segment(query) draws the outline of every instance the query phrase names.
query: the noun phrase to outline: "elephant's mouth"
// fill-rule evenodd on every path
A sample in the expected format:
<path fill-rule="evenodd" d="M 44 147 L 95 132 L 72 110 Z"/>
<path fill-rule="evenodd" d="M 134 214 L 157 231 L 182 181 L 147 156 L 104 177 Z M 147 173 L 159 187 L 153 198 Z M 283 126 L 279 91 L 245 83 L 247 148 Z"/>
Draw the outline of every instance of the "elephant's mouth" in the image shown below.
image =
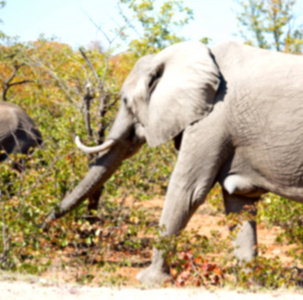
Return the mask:
<path fill-rule="evenodd" d="M 182 139 L 183 135 L 183 131 L 181 131 L 178 135 L 174 137 L 174 145 L 176 150 L 179 151 L 181 147 Z"/>
<path fill-rule="evenodd" d="M 136 154 L 142 146 L 146 141 L 145 135 L 144 132 L 144 126 L 139 123 L 135 123 L 132 130 L 130 135 L 131 145 L 127 154 L 126 155 L 125 159 L 126 159 Z"/>

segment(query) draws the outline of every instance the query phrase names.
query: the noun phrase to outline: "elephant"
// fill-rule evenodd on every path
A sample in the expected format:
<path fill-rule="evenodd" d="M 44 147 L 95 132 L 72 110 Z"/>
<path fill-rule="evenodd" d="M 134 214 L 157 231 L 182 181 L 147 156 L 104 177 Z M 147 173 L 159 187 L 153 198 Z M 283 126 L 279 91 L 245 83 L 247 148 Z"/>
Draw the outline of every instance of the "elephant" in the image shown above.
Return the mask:
<path fill-rule="evenodd" d="M 6 102 L 0 101 L 0 151 L 1 149 L 0 157 L 0 161 L 3 161 L 7 159 L 9 154 L 18 154 L 16 153 L 28 154 L 31 152 L 32 148 L 41 145 L 43 141 L 42 136 L 39 130 L 36 126 L 34 122 L 24 110 L 20 107 L 14 104 Z M 18 170 L 20 166 L 16 165 L 15 166 Z"/>
<path fill-rule="evenodd" d="M 98 153 L 98 157 L 86 176 L 79 184 L 47 217 L 44 224 L 65 214 L 101 187 L 125 159 L 137 152 L 144 143 L 154 147 L 173 139 L 178 152 L 178 158 L 170 179 L 159 224 L 163 229 L 162 235 L 174 235 L 184 229 L 197 208 L 202 204 L 214 184 L 219 183 L 222 188 L 226 214 L 248 211 L 256 215 L 255 204 L 263 194 L 270 192 L 299 202 L 303 202 L 303 84 L 303 57 L 298 55 L 285 54 L 241 44 L 235 41 L 225 42 L 210 48 L 198 41 L 187 41 L 172 45 L 156 54 L 144 56 L 137 61 L 122 87 L 120 108 L 105 142 L 101 145 L 91 147 L 83 145 L 78 136 L 76 140 L 77 147 L 87 153 Z M 252 218 L 242 223 L 234 238 L 234 256 L 241 261 L 251 261 L 257 254 L 257 240 L 256 223 Z M 151 265 L 136 276 L 141 283 L 158 284 L 170 278 L 170 270 L 162 251 L 154 249 Z"/>

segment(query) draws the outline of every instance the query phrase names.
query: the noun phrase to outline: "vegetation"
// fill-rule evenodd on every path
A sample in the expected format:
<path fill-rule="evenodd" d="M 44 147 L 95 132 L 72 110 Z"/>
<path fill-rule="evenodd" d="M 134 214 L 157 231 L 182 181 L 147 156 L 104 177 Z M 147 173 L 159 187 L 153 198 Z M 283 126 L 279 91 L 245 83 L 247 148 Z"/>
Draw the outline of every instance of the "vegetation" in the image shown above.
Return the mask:
<path fill-rule="evenodd" d="M 255 45 L 261 48 L 272 49 L 283 52 L 302 53 L 303 37 L 303 24 L 296 21 L 296 16 L 295 11 L 296 5 L 296 1 L 292 0 L 239 0 L 240 12 L 237 18 L 239 22 L 241 35 L 248 44 Z"/>
<path fill-rule="evenodd" d="M 120 13 L 123 17 L 130 28 L 139 37 L 131 40 L 129 44 L 130 50 L 140 56 L 147 54 L 156 52 L 174 43 L 184 40 L 185 39 L 177 35 L 178 30 L 186 25 L 189 21 L 193 19 L 193 11 L 189 8 L 184 6 L 184 1 L 182 0 L 165 1 L 147 0 L 143 1 L 133 0 L 121 0 Z M 131 13 L 130 18 L 124 13 L 126 6 Z M 122 38 L 129 38 L 128 37 L 123 30 Z M 135 20 L 135 22 L 131 22 L 130 19 Z"/>
<path fill-rule="evenodd" d="M 0 164 L 0 269 L 41 275 L 50 274 L 66 274 L 63 279 L 86 283 L 92 282 L 97 285 L 130 283 L 126 275 L 133 268 L 145 267 L 151 257 L 151 246 L 162 248 L 168 255 L 171 262 L 174 281 L 168 284 L 179 286 L 193 285 L 210 287 L 236 284 L 246 288 L 252 288 L 259 284 L 270 288 L 295 285 L 297 275 L 293 267 L 303 263 L 303 206 L 269 194 L 259 205 L 258 221 L 270 226 L 278 226 L 284 229 L 278 237 L 278 243 L 294 243 L 293 262 L 289 265 L 283 264 L 278 258 L 268 259 L 261 255 L 256 261 L 241 267 L 232 259 L 231 237 L 222 237 L 220 232 L 214 231 L 207 237 L 196 230 L 185 231 L 179 237 L 161 238 L 157 226 L 160 210 L 154 205 L 150 208 L 150 198 L 156 203 L 164 196 L 170 173 L 177 158 L 172 143 L 153 149 L 145 147 L 133 158 L 125 162 L 106 184 L 101 197 L 101 204 L 92 216 L 87 214 L 86 202 L 70 214 L 55 222 L 46 234 L 39 227 L 46 214 L 76 186 L 87 171 L 89 163 L 93 159 L 76 150 L 73 140 L 76 134 L 81 136 L 86 143 L 98 143 L 103 140 L 117 110 L 120 86 L 138 57 L 144 54 L 155 52 L 172 43 L 182 40 L 177 34 L 176 27 L 186 25 L 193 17 L 192 11 L 179 0 L 164 1 L 161 6 L 156 6 L 156 1 L 121 0 L 121 6 L 127 6 L 135 19 L 143 28 L 136 39 L 127 36 L 125 27 L 118 28 L 117 32 L 129 41 L 130 52 L 113 56 L 112 49 L 105 51 L 98 48 L 75 50 L 68 45 L 43 38 L 31 43 L 20 43 L 18 39 L 1 34 L 0 71 L 2 99 L 22 106 L 35 121 L 42 133 L 44 140 L 43 148 L 35 150 L 26 161 L 26 169 L 20 173 L 11 168 L 11 163 L 18 158 L 13 156 L 7 161 Z M 264 16 L 270 17 L 264 5 L 271 2 L 259 1 L 260 7 L 250 0 L 241 2 L 245 13 L 240 16 L 240 23 L 255 18 L 256 22 L 246 22 L 248 29 L 255 34 L 259 47 L 278 47 L 280 51 L 300 52 L 302 31 L 290 32 L 287 40 L 283 35 L 291 12 L 284 7 L 293 8 L 292 1 L 280 1 L 283 9 L 279 15 L 279 30 L 275 27 L 277 38 L 274 43 L 268 37 L 270 20 L 260 27 Z M 209 195 L 207 203 L 199 214 L 216 214 L 222 216 L 221 223 L 227 224 L 223 215 L 223 207 L 220 190 L 217 185 Z M 231 215 L 228 222 L 242 222 Z M 248 10 L 254 11 L 258 9 L 257 17 Z M 249 266 L 255 272 L 245 272 Z M 121 274 L 121 269 L 128 270 Z"/>

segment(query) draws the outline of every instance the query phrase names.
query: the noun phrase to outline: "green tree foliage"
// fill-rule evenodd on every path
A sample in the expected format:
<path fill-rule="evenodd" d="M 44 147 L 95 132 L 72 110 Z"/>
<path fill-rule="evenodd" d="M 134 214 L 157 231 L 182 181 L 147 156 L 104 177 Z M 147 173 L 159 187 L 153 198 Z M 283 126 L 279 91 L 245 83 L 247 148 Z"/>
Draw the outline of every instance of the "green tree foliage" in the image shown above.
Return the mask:
<path fill-rule="evenodd" d="M 297 24 L 295 15 L 296 1 L 294 0 L 239 0 L 238 3 L 240 8 L 240 12 L 237 18 L 240 25 L 240 34 L 245 39 L 246 43 L 260 47 L 260 48 L 273 49 L 284 52 L 301 53 L 303 45 L 303 24 Z"/>
<path fill-rule="evenodd" d="M 131 39 L 129 46 L 130 50 L 134 52 L 139 56 L 156 52 L 174 43 L 181 41 L 185 39 L 178 35 L 178 31 L 193 19 L 193 11 L 184 5 L 184 0 L 179 0 L 159 1 L 153 0 L 120 0 L 120 12 L 129 27 L 124 29 L 133 29 L 132 34 L 129 36 L 126 31 L 123 31 L 124 38 Z M 133 32 L 138 37 L 133 40 Z M 126 11 L 130 14 L 130 16 L 124 11 Z"/>

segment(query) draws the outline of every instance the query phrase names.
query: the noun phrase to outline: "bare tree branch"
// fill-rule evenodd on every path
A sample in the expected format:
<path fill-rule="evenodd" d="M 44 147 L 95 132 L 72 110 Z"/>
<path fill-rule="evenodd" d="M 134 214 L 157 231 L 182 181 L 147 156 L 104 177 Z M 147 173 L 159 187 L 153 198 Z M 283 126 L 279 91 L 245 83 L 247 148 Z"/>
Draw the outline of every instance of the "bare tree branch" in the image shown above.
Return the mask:
<path fill-rule="evenodd" d="M 16 82 L 12 82 L 12 81 L 15 77 L 16 76 L 19 69 L 23 66 L 24 66 L 24 63 L 20 64 L 14 64 L 14 69 L 11 75 L 7 80 L 3 81 L 2 85 L 3 89 L 2 94 L 2 100 L 5 101 L 7 100 L 7 95 L 9 88 L 16 85 L 20 85 L 33 82 L 35 81 L 31 80 L 24 80 Z"/>
<path fill-rule="evenodd" d="M 98 82 L 99 86 L 103 86 L 102 82 L 101 82 L 100 78 L 97 73 L 95 69 L 82 48 L 79 48 L 79 50 L 82 56 L 85 60 L 87 64 L 91 70 L 93 74 Z"/>
<path fill-rule="evenodd" d="M 106 57 L 105 62 L 105 69 L 102 81 L 96 71 L 91 62 L 85 53 L 83 49 L 80 48 L 79 50 L 93 74 L 97 81 L 98 85 L 98 91 L 100 95 L 99 101 L 99 105 L 98 114 L 100 118 L 99 128 L 98 133 L 98 142 L 101 143 L 104 141 L 105 131 L 106 127 L 105 127 L 103 119 L 108 110 L 105 103 L 108 98 L 108 94 L 104 88 L 104 83 L 106 79 L 106 75 L 108 71 L 108 57 Z M 90 106 L 90 102 L 93 98 L 93 94 L 92 91 L 86 88 L 86 94 L 83 99 L 85 107 L 85 119 L 87 130 L 90 138 L 92 136 L 90 121 L 90 114 L 89 110 Z"/>

